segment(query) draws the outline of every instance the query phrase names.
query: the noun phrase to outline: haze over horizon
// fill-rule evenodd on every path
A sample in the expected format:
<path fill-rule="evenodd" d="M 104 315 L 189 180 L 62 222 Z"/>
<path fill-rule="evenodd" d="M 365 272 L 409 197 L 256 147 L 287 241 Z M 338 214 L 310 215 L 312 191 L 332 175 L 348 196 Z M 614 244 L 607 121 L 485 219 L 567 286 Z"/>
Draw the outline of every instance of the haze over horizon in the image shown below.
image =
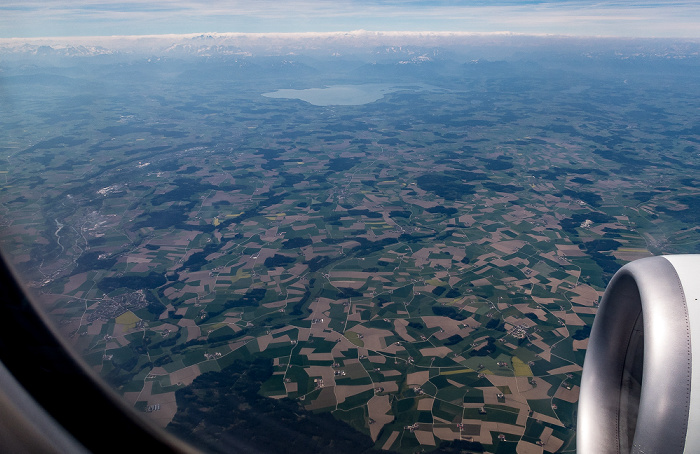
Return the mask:
<path fill-rule="evenodd" d="M 437 2 L 415 1 L 398 3 L 378 0 L 356 0 L 345 2 L 327 2 L 316 0 L 296 0 L 288 2 L 263 1 L 252 3 L 240 1 L 177 1 L 171 2 L 157 1 L 146 4 L 135 1 L 116 3 L 108 0 L 78 1 L 29 0 L 8 2 L 0 7 L 0 38 L 71 37 L 79 36 L 148 35 L 207 33 L 332 32 L 363 29 L 373 31 L 502 33 L 655 38 L 700 38 L 700 4 L 692 1 L 665 3 L 649 1 L 620 2 L 571 1 L 567 0 L 514 2 L 505 0 L 495 1 Z"/>

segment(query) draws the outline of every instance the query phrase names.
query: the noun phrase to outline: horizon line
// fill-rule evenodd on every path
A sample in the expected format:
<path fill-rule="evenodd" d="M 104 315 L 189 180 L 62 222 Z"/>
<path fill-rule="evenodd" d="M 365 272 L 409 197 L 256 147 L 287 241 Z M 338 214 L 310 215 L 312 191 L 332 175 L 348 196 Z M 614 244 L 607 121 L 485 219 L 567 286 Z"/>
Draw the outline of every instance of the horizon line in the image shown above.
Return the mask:
<path fill-rule="evenodd" d="M 107 35 L 38 36 L 28 37 L 0 37 L 0 42 L 5 41 L 65 40 L 110 39 L 144 39 L 175 38 L 220 37 L 274 37 L 297 38 L 308 38 L 324 36 L 352 36 L 369 35 L 393 37 L 409 36 L 416 37 L 423 35 L 442 37 L 473 37 L 482 36 L 560 38 L 595 39 L 657 40 L 667 40 L 700 41 L 700 38 L 686 37 L 661 37 L 613 35 L 587 35 L 552 33 L 535 33 L 504 31 L 451 31 L 443 30 L 437 31 L 429 30 L 415 31 L 377 30 L 356 29 L 318 32 L 309 31 L 301 32 L 212 32 L 145 34 Z"/>

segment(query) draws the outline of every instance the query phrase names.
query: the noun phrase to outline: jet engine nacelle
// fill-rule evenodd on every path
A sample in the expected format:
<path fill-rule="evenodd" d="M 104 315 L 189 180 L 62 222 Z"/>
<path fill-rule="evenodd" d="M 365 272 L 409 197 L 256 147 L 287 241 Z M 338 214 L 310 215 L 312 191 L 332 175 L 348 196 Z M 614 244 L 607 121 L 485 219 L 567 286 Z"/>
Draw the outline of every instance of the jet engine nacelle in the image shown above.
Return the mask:
<path fill-rule="evenodd" d="M 700 301 L 700 255 L 676 255 L 645 258 L 628 264 L 621 268 L 609 283 L 593 324 L 584 365 L 579 402 L 577 444 L 579 454 L 626 453 L 700 453 Z M 693 364 L 693 351 L 698 360 Z"/>

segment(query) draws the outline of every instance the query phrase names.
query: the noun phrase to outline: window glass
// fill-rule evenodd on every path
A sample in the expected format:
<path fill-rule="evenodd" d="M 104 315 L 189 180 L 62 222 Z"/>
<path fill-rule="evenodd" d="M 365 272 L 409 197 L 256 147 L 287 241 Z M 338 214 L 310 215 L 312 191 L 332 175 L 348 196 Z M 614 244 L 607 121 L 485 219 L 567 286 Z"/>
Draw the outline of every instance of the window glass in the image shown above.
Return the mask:
<path fill-rule="evenodd" d="M 86 363 L 142 416 L 182 438 L 212 450 L 335 452 L 443 450 L 572 452 L 575 448 L 577 398 L 587 340 L 600 296 L 613 273 L 627 261 L 660 253 L 698 253 L 698 103 L 698 42 L 686 24 L 693 11 L 639 11 L 648 27 L 629 25 L 620 10 L 600 10 L 582 26 L 584 11 L 572 6 L 518 7 L 499 1 L 494 10 L 486 5 L 389 6 L 383 2 L 295 4 L 243 11 L 174 5 L 69 6 L 37 2 L 23 8 L 7 7 L 0 47 L 0 167 L 1 247 L 27 289 Z M 213 29 L 244 33 L 186 33 Z M 590 33 L 623 37 L 590 38 Z"/>

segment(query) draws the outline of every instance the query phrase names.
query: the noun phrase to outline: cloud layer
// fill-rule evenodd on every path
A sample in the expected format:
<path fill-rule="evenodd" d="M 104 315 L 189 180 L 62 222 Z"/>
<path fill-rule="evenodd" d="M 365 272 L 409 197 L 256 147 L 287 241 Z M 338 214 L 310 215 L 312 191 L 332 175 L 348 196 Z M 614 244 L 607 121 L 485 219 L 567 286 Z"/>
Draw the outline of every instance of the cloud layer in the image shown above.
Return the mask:
<path fill-rule="evenodd" d="M 591 36 L 668 37 L 700 38 L 700 1 L 663 2 L 632 1 L 476 1 L 316 0 L 292 0 L 284 1 L 262 0 L 157 0 L 146 3 L 135 0 L 120 2 L 101 0 L 84 1 L 72 0 L 9 0 L 0 5 L 0 37 L 128 35 L 211 32 L 319 32 L 362 29 L 375 30 L 416 31 L 420 30 L 482 32 L 506 31 L 519 33 L 556 34 Z"/>

